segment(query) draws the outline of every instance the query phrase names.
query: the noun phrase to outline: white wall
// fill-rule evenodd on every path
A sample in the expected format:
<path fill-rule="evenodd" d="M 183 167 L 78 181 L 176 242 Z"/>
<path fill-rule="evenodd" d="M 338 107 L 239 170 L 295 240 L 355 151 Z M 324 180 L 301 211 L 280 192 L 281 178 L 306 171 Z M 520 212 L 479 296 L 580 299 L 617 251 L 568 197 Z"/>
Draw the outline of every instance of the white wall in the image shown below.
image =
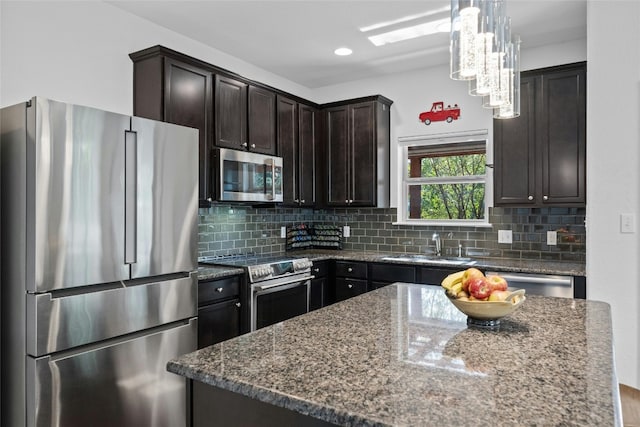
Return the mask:
<path fill-rule="evenodd" d="M 2 67 L 0 79 L 0 107 L 25 101 L 35 95 L 100 108 L 125 114 L 133 114 L 133 65 L 127 54 L 155 45 L 160 44 L 245 76 L 306 98 L 310 96 L 310 90 L 245 62 L 99 1 L 2 1 L 0 3 L 0 52 Z"/>
<path fill-rule="evenodd" d="M 637 220 L 640 198 L 640 176 L 638 169 L 640 162 L 640 18 L 640 2 L 616 1 L 589 1 L 587 12 L 588 33 L 587 120 L 587 254 L 588 298 L 607 302 L 611 304 L 619 381 L 640 389 L 640 355 L 639 351 L 640 333 L 640 259 L 638 232 L 631 234 L 620 234 L 620 213 L 632 213 L 636 215 L 636 228 L 640 225 Z"/>

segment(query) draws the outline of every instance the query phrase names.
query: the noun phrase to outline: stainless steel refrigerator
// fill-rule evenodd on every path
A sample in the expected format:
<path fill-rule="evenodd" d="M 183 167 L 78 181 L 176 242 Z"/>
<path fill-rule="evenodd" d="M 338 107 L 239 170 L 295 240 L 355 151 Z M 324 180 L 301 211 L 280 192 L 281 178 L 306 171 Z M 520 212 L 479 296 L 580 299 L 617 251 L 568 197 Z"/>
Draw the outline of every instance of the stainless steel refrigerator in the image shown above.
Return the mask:
<path fill-rule="evenodd" d="M 196 350 L 197 278 L 198 130 L 34 97 L 27 102 L 0 110 L 1 149 L 1 328 L 2 426 L 181 426 L 187 423 L 187 388 L 184 378 L 166 372 L 166 362 L 173 357 Z"/>

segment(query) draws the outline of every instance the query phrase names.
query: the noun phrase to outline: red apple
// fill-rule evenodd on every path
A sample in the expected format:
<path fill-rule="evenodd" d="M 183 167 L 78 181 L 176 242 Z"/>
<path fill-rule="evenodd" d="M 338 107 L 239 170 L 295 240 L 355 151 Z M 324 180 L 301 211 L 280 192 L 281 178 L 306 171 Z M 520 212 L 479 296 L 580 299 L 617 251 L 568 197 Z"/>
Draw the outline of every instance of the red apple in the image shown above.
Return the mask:
<path fill-rule="evenodd" d="M 504 290 L 495 290 L 493 291 L 492 291 L 488 299 L 488 301 L 504 301 L 511 292 Z"/>
<path fill-rule="evenodd" d="M 489 283 L 485 277 L 477 277 L 470 280 L 468 284 L 468 292 L 475 298 L 479 300 L 484 300 L 489 297 L 492 291 Z"/>
<path fill-rule="evenodd" d="M 507 290 L 508 286 L 507 280 L 498 275 L 491 275 L 486 277 L 489 283 L 492 290 L 493 291 L 503 291 Z"/>
<path fill-rule="evenodd" d="M 462 288 L 463 290 L 468 292 L 468 288 L 469 284 L 472 279 L 480 278 L 484 278 L 484 274 L 478 269 L 473 267 L 467 269 L 463 272 L 462 281 Z"/>

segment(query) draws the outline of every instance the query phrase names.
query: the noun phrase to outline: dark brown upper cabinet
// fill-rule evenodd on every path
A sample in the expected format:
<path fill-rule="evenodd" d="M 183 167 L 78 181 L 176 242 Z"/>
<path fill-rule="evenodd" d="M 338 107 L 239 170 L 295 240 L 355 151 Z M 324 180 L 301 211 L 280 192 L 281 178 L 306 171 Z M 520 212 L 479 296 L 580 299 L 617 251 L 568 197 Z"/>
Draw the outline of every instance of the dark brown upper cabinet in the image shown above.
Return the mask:
<path fill-rule="evenodd" d="M 277 129 L 278 153 L 283 159 L 283 185 L 284 197 L 283 204 L 289 206 L 314 206 L 316 201 L 315 175 L 316 151 L 319 135 L 319 110 L 311 106 L 300 103 L 292 99 L 278 95 L 277 100 L 278 122 Z"/>
<path fill-rule="evenodd" d="M 586 204 L 586 63 L 568 65 L 523 72 L 521 80 L 521 117 L 505 120 L 494 120 L 494 182 L 496 206 L 557 206 L 580 207 Z"/>
<path fill-rule="evenodd" d="M 212 80 L 211 73 L 205 69 L 193 64 L 174 58 L 171 51 L 165 51 L 160 46 L 131 54 L 130 56 L 134 64 L 134 104 L 133 113 L 137 116 L 192 127 L 199 130 L 199 199 L 203 202 L 212 197 L 209 175 L 209 155 L 212 142 Z"/>
<path fill-rule="evenodd" d="M 275 93 L 259 87 L 251 85 L 239 80 L 216 74 L 215 81 L 215 123 L 216 133 L 215 146 L 248 151 L 276 155 L 276 116 Z"/>
<path fill-rule="evenodd" d="M 391 101 L 379 96 L 372 100 L 355 100 L 325 105 L 326 143 L 325 151 L 327 172 L 327 206 L 384 207 L 389 206 L 389 154 L 390 132 L 390 109 Z"/>

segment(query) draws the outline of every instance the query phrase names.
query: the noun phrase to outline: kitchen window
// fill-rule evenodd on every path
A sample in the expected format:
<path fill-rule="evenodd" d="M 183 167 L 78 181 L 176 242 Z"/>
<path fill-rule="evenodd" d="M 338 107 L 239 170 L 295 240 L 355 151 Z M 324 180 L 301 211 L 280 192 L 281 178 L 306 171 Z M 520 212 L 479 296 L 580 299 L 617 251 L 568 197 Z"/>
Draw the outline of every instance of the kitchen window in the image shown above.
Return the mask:
<path fill-rule="evenodd" d="M 402 198 L 398 214 L 400 223 L 430 225 L 452 225 L 489 226 L 488 217 L 488 208 L 492 202 L 492 179 L 491 168 L 487 167 L 489 156 L 487 130 L 470 132 L 399 138 L 399 144 L 402 154 L 403 164 L 401 168 L 402 178 Z"/>

